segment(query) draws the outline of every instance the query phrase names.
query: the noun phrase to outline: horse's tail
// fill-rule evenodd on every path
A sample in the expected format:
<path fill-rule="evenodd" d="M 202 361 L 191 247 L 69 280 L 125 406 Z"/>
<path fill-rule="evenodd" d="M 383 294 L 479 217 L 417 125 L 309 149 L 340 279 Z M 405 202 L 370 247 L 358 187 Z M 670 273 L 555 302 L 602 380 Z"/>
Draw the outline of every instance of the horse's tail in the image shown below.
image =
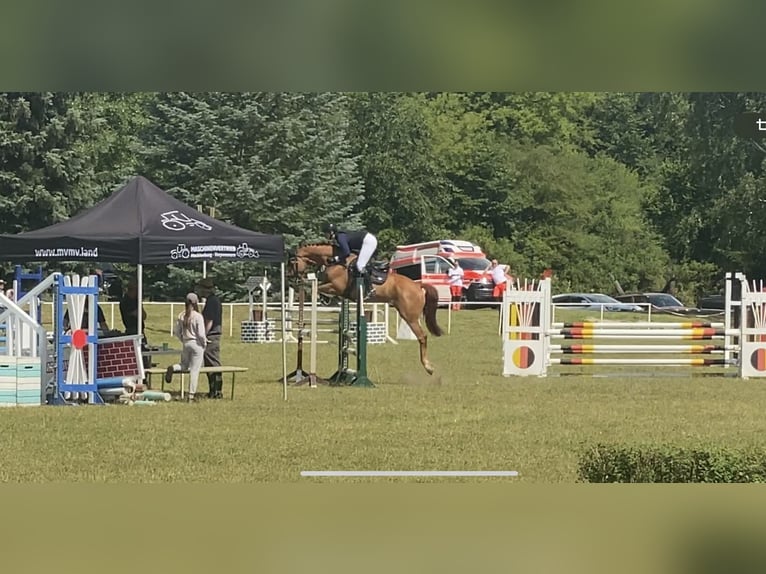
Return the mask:
<path fill-rule="evenodd" d="M 435 336 L 440 336 L 444 333 L 438 324 L 437 325 L 436 317 L 439 301 L 439 295 L 437 289 L 432 285 L 426 284 L 421 286 L 425 292 L 425 304 L 423 313 L 428 330 Z"/>

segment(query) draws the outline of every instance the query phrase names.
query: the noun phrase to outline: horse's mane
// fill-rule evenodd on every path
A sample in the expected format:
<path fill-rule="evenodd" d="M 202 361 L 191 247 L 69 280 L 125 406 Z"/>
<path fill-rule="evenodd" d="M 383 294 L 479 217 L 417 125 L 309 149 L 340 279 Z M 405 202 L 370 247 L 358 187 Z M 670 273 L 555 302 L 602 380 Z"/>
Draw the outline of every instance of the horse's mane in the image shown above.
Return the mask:
<path fill-rule="evenodd" d="M 323 247 L 327 246 L 330 247 L 334 247 L 334 244 L 330 242 L 326 241 L 321 241 L 323 242 L 301 242 L 299 246 L 300 248 L 305 247 Z"/>

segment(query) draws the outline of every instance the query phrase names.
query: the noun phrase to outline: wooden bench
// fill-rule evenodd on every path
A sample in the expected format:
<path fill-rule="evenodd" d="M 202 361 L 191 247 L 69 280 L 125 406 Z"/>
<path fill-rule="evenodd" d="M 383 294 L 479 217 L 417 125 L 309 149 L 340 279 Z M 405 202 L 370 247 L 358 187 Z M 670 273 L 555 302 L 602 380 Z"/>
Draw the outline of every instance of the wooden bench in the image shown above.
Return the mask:
<path fill-rule="evenodd" d="M 231 399 L 234 400 L 235 377 L 237 372 L 246 372 L 249 368 L 228 366 L 221 366 L 217 367 L 202 367 L 199 374 L 216 373 L 231 373 Z M 165 380 L 164 376 L 167 371 L 167 368 L 151 368 L 145 369 L 145 373 L 147 381 L 147 385 L 151 388 L 151 380 L 153 375 L 157 375 L 161 376 L 162 384 L 162 391 L 165 391 Z M 173 375 L 181 374 L 181 398 L 184 398 L 184 387 L 185 375 L 189 373 L 188 369 L 183 371 L 174 371 Z"/>

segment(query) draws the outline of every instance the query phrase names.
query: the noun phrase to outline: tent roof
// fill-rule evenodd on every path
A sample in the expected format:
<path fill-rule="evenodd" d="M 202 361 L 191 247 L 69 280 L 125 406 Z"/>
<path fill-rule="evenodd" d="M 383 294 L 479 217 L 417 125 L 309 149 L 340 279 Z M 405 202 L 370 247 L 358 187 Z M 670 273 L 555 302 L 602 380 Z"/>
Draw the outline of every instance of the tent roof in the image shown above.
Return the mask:
<path fill-rule="evenodd" d="M 45 228 L 14 235 L 0 235 L 0 258 L 13 261 L 27 261 L 58 260 L 79 261 L 83 260 L 150 264 L 175 263 L 209 260 L 233 260 L 259 262 L 280 262 L 284 260 L 284 241 L 282 236 L 259 233 L 225 223 L 198 211 L 177 200 L 145 178 L 138 175 L 97 205 L 69 219 Z"/>

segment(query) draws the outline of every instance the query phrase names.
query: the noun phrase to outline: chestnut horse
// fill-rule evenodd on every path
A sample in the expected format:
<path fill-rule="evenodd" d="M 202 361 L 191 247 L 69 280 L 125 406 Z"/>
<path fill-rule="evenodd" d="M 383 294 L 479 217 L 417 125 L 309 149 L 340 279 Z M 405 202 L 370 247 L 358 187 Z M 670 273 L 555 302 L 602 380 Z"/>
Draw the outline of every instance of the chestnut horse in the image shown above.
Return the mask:
<path fill-rule="evenodd" d="M 442 330 L 436 322 L 436 315 L 439 299 L 437 290 L 432 285 L 422 285 L 402 275 L 389 273 L 384 283 L 376 286 L 374 296 L 368 301 L 388 303 L 396 309 L 402 318 L 409 326 L 419 342 L 421 364 L 430 375 L 434 369 L 427 355 L 427 335 L 420 325 L 420 315 L 424 316 L 427 328 L 435 336 L 442 336 Z M 291 259 L 291 270 L 295 275 L 302 276 L 308 267 L 324 268 L 327 281 L 318 287 L 320 292 L 337 296 L 353 301 L 357 299 L 356 289 L 351 288 L 349 269 L 356 257 L 353 253 L 346 261 L 347 266 L 329 261 L 336 253 L 337 247 L 330 243 L 302 244 Z"/>

